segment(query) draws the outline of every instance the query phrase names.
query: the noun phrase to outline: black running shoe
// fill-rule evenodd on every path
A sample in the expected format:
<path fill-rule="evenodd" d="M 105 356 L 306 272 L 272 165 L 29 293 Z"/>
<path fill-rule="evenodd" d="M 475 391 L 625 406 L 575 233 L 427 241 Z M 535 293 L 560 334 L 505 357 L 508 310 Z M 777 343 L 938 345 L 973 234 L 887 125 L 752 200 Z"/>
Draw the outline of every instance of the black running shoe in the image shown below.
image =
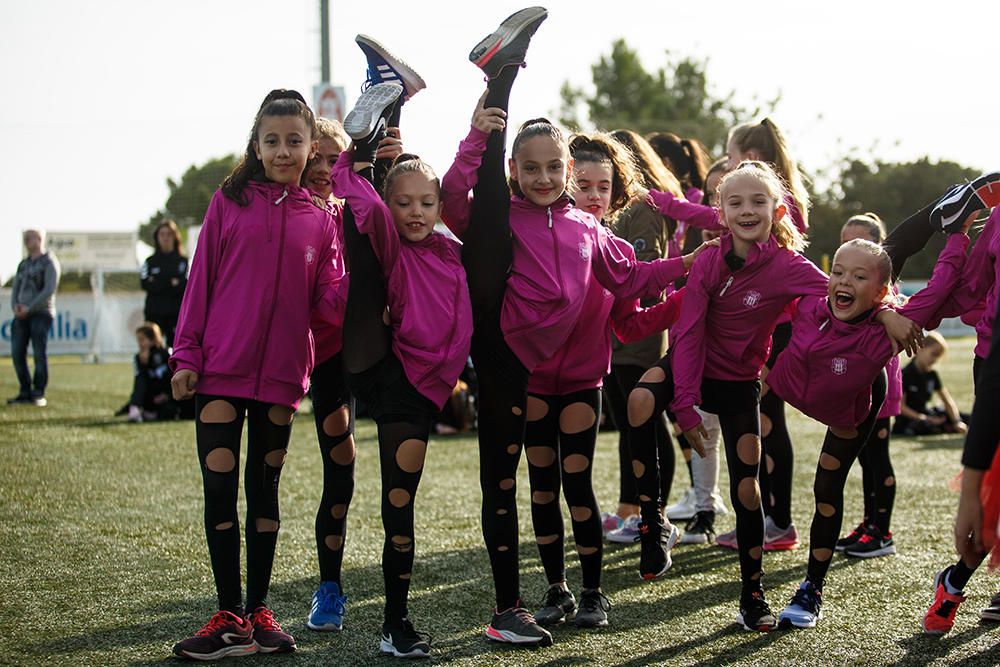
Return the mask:
<path fill-rule="evenodd" d="M 403 658 L 425 658 L 430 657 L 430 636 L 415 630 L 412 623 L 405 618 L 398 622 L 385 622 L 382 627 L 382 636 L 380 642 L 380 651 L 385 654 Z"/>
<path fill-rule="evenodd" d="M 671 524 L 668 531 L 662 520 L 654 523 L 642 522 L 639 527 L 641 547 L 640 562 L 640 576 L 647 581 L 653 580 L 662 575 L 673 565 L 670 551 L 678 539 L 678 529 Z"/>
<path fill-rule="evenodd" d="M 884 534 L 875 524 L 867 527 L 862 535 L 854 545 L 846 548 L 844 552 L 847 556 L 863 558 L 871 558 L 891 555 L 896 553 L 892 532 L 888 531 Z"/>
<path fill-rule="evenodd" d="M 28 395 L 23 395 L 19 394 L 19 395 L 6 400 L 8 405 L 29 404 L 32 402 L 32 398 Z"/>
<path fill-rule="evenodd" d="M 835 549 L 838 552 L 843 552 L 848 548 L 853 546 L 860 540 L 866 529 L 866 526 L 863 521 L 847 535 L 836 542 Z"/>
<path fill-rule="evenodd" d="M 736 616 L 736 621 L 744 630 L 751 631 L 768 632 L 776 627 L 777 621 L 765 599 L 763 589 L 752 590 L 749 594 L 741 595 L 740 609 Z"/>
<path fill-rule="evenodd" d="M 403 92 L 403 87 L 396 83 L 380 83 L 370 87 L 362 93 L 353 109 L 349 112 L 344 121 L 344 128 L 348 135 L 355 141 L 355 161 L 371 161 L 378 144 L 385 135 L 388 118 L 396 101 Z"/>
<path fill-rule="evenodd" d="M 539 26 L 547 17 L 547 9 L 540 7 L 531 7 L 516 12 L 504 20 L 496 30 L 478 43 L 470 53 L 469 60 L 483 70 L 490 79 L 495 78 L 505 66 L 524 66 L 524 59 L 530 39 Z"/>
<path fill-rule="evenodd" d="M 594 589 L 586 589 L 581 592 L 580 605 L 574 619 L 574 624 L 578 627 L 585 628 L 604 627 L 608 625 L 608 612 L 610 604 L 607 598 L 601 591 Z"/>
<path fill-rule="evenodd" d="M 709 510 L 707 511 L 698 511 L 692 519 L 685 526 L 684 533 L 680 538 L 679 543 L 684 544 L 707 544 L 713 542 L 715 538 L 714 525 L 714 511 Z"/>
<path fill-rule="evenodd" d="M 546 591 L 539 609 L 534 615 L 536 622 L 541 626 L 557 625 L 573 618 L 576 611 L 576 601 L 571 592 L 559 586 L 552 586 Z"/>
<path fill-rule="evenodd" d="M 935 229 L 948 233 L 959 232 L 968 216 L 979 211 L 1000 205 L 1000 171 L 985 174 L 968 183 L 955 186 L 939 200 L 930 213 L 930 222 Z"/>
<path fill-rule="evenodd" d="M 552 638 L 550 633 L 539 625 L 531 614 L 518 601 L 517 605 L 501 613 L 495 611 L 491 622 L 484 632 L 489 639 L 499 642 L 525 645 L 548 646 L 552 644 Z"/>

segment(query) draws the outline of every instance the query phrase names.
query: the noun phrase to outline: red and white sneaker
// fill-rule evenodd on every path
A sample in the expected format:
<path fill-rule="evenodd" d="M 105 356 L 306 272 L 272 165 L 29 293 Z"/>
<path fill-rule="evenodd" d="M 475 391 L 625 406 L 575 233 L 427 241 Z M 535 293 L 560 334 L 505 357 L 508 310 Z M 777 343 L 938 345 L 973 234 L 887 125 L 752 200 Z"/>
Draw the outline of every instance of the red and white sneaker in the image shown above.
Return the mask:
<path fill-rule="evenodd" d="M 247 620 L 253 627 L 253 640 L 259 652 L 264 653 L 279 653 L 294 652 L 296 648 L 295 640 L 290 634 L 282 630 L 281 626 L 274 620 L 272 611 L 267 606 L 260 606 L 255 611 L 248 615 Z"/>
<path fill-rule="evenodd" d="M 964 222 L 971 214 L 1000 205 L 1000 172 L 985 174 L 968 183 L 955 186 L 939 200 L 930 213 L 930 222 L 933 227 L 946 233 L 953 233 L 961 230 Z"/>
<path fill-rule="evenodd" d="M 944 582 L 954 566 L 950 566 L 936 575 L 934 584 L 935 588 L 935 595 L 934 600 L 924 616 L 922 623 L 922 627 L 927 634 L 938 635 L 944 635 L 952 629 L 958 608 L 967 598 L 961 593 L 953 595 L 947 591 Z"/>
<path fill-rule="evenodd" d="M 193 636 L 177 643 L 173 648 L 173 653 L 178 657 L 196 660 L 215 660 L 230 656 L 248 655 L 258 652 L 253 637 L 253 627 L 250 622 L 228 611 L 219 611 Z"/>

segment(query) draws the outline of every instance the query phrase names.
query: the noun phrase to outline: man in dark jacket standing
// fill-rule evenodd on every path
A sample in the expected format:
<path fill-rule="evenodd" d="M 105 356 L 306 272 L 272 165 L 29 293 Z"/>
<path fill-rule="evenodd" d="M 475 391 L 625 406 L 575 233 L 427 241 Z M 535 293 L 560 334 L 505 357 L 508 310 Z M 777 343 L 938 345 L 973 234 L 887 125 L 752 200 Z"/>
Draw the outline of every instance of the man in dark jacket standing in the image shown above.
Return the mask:
<path fill-rule="evenodd" d="M 55 294 L 60 274 L 60 265 L 55 256 L 45 251 L 43 232 L 32 229 L 24 231 L 23 240 L 28 256 L 19 264 L 12 288 L 12 306 L 14 314 L 11 331 L 12 359 L 20 386 L 18 396 L 8 400 L 8 404 L 29 403 L 40 407 L 46 405 L 45 391 L 48 380 L 47 356 L 46 352 L 49 333 L 55 312 Z M 28 367 L 27 352 L 29 341 L 32 347 L 35 367 L 33 379 Z"/>

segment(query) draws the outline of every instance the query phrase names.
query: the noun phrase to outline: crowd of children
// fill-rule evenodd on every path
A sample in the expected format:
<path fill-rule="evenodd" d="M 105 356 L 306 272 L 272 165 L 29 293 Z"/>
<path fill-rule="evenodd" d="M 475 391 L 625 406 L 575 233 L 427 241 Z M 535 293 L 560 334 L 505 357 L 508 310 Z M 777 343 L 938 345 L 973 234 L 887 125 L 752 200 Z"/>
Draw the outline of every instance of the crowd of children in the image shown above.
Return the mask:
<path fill-rule="evenodd" d="M 220 609 L 199 632 L 175 645 L 175 655 L 193 659 L 295 651 L 295 640 L 276 620 L 266 601 L 280 524 L 278 489 L 296 406 L 309 390 L 323 465 L 323 487 L 315 525 L 320 577 L 306 624 L 315 631 L 342 629 L 348 598 L 340 575 L 354 482 L 354 399 L 365 405 L 378 430 L 385 601 L 380 651 L 398 657 L 428 657 L 432 646 L 410 617 L 407 601 L 417 553 L 413 511 L 429 440 L 473 365 L 475 371 L 483 535 L 496 593 L 485 635 L 496 642 L 535 646 L 552 644 L 551 626 L 570 620 L 584 629 L 606 626 L 610 607 L 601 579 L 604 539 L 640 542 L 639 575 L 648 581 L 665 575 L 681 532 L 670 520 L 688 521 L 682 542 L 712 542 L 715 515 L 729 511 L 717 490 L 722 439 L 736 529 L 716 541 L 739 552 L 738 624 L 748 630 L 814 626 L 820 618 L 824 579 L 835 550 L 869 558 L 895 552 L 889 528 L 896 483 L 888 454 L 889 418 L 898 415 L 895 432 L 961 432 L 970 423 L 956 542 L 962 559 L 939 574 L 935 599 L 923 622 L 928 633 L 949 630 L 971 574 L 995 540 L 996 515 L 979 504 L 980 493 L 1000 493 L 994 477 L 997 421 L 981 414 L 961 415 L 932 368 L 946 346 L 931 330 L 945 317 L 968 316 L 980 335 L 974 364 L 980 398 L 998 396 L 999 343 L 990 337 L 997 310 L 1000 243 L 996 208 L 968 259 L 969 228 L 979 212 L 1000 205 L 1000 173 L 955 187 L 898 225 L 889 236 L 873 213 L 847 220 L 829 277 L 804 257 L 810 203 L 784 137 L 772 120 L 737 126 L 730 134 L 727 158 L 713 164 L 696 141 L 661 132 L 646 139 L 628 130 L 569 135 L 544 117 L 521 124 L 505 161 L 510 92 L 546 10 L 535 6 L 509 16 L 469 54 L 488 80 L 453 163 L 441 179 L 419 156 L 403 152 L 399 131 L 404 104 L 426 87 L 418 73 L 372 38 L 357 36 L 368 61 L 368 82 L 343 126 L 315 117 L 300 94 L 286 89 L 269 92 L 256 114 L 242 160 L 211 201 L 191 268 L 168 367 L 156 325 L 141 327 L 137 373 L 147 392 L 129 403 L 139 418 L 160 409 L 169 375 L 175 400 L 194 399 L 197 449 L 205 496 L 204 526 Z M 779 615 L 770 611 L 763 584 L 763 551 L 796 548 L 801 541 L 791 517 L 793 447 L 785 421 L 785 403 L 828 426 L 816 467 L 806 576 Z M 621 487 L 617 512 L 601 515 L 591 482 L 604 385 L 620 434 Z M 523 449 L 527 461 L 533 534 L 548 584 L 535 613 L 522 601 L 516 475 Z M 894 285 L 907 258 L 922 249 L 935 230 L 949 235 L 929 284 L 903 304 Z M 865 515 L 856 529 L 840 540 L 847 473 L 858 457 L 864 470 Z M 677 432 L 692 484 L 681 503 L 667 508 L 675 462 L 670 432 Z M 246 421 L 246 593 L 240 571 L 239 460 Z M 581 576 L 577 598 L 566 577 L 562 496 L 568 508 Z M 896 352 L 920 348 L 912 364 L 900 373 Z M 1000 619 L 1000 598 L 983 615 Z M 936 391 L 945 409 L 926 407 Z"/>

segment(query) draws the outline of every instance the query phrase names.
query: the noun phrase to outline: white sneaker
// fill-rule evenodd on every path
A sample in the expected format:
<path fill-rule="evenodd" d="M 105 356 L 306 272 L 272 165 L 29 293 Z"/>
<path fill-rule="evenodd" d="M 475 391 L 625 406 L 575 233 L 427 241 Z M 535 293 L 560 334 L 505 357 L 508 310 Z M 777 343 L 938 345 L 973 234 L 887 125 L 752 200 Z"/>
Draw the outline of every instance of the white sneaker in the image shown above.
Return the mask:
<path fill-rule="evenodd" d="M 689 520 L 694 517 L 697 511 L 695 495 L 695 489 L 692 486 L 685 491 L 683 496 L 679 502 L 666 508 L 666 517 L 672 521 L 684 521 Z"/>
<path fill-rule="evenodd" d="M 624 544 L 630 544 L 639 541 L 640 537 L 639 528 L 641 521 L 640 515 L 633 515 L 626 518 L 620 527 L 607 533 L 607 538 L 609 542 Z"/>

